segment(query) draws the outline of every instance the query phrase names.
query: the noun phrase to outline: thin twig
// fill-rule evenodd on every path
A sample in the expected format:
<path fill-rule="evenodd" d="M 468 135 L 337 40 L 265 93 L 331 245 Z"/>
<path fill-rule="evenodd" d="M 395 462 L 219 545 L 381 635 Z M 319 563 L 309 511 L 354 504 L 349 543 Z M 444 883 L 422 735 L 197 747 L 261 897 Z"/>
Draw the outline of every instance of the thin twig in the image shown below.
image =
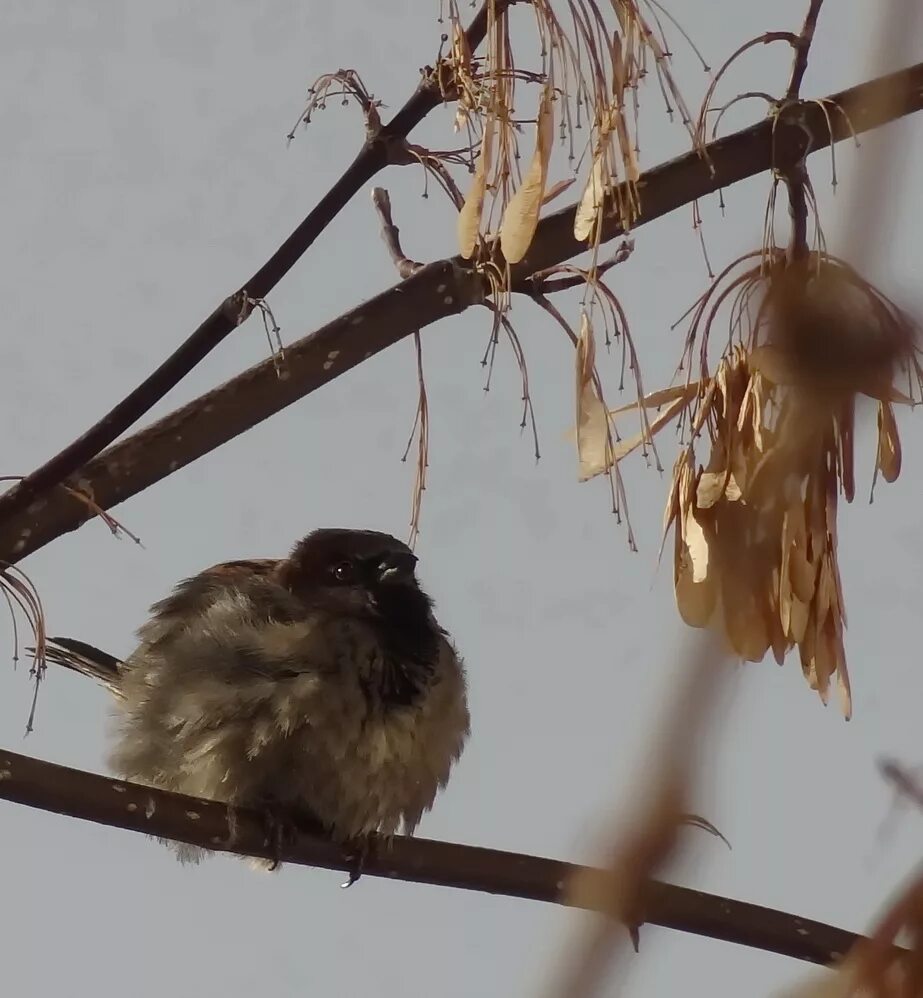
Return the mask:
<path fill-rule="evenodd" d="M 400 240 L 400 231 L 393 221 L 390 198 L 388 191 L 380 187 L 374 187 L 371 193 L 372 202 L 380 221 L 381 227 L 381 234 L 393 262 L 401 278 L 406 279 L 423 267 L 422 263 L 411 260 L 403 251 Z"/>
<path fill-rule="evenodd" d="M 789 263 L 802 262 L 809 256 L 807 232 L 808 222 L 808 206 L 806 192 L 809 180 L 804 157 L 781 172 L 788 192 L 791 229 L 789 244 Z M 800 99 L 800 88 L 807 68 L 810 49 L 823 0 L 811 0 L 800 34 L 793 44 L 795 53 L 789 85 L 784 98 L 779 109 L 797 104 Z"/>
<path fill-rule="evenodd" d="M 266 840 L 265 822 L 258 813 L 134 784 L 53 764 L 0 749 L 0 799 L 59 814 L 229 853 L 272 858 L 274 844 Z M 637 917 L 639 921 L 747 946 L 826 966 L 839 959 L 859 938 L 856 934 L 791 914 L 666 883 L 653 882 Z M 363 869 L 363 875 L 442 886 L 557 904 L 569 904 L 563 894 L 566 883 L 581 871 L 589 876 L 594 871 L 574 864 L 532 856 L 465 845 L 397 836 L 391 848 L 372 853 Z M 321 837 L 302 834 L 293 843 L 282 848 L 281 863 L 347 871 L 353 861 L 333 843 Z"/>
<path fill-rule="evenodd" d="M 529 280 L 536 295 L 544 296 L 578 287 L 584 286 L 587 282 L 586 272 L 576 274 L 572 273 L 565 277 L 553 277 L 558 271 L 557 266 L 532 274 Z M 593 277 L 598 280 L 610 269 L 626 261 L 634 250 L 634 242 L 630 239 L 624 239 L 610 259 L 597 264 Z"/>
<path fill-rule="evenodd" d="M 222 301 L 206 320 L 147 378 L 92 427 L 0 497 L 0 524 L 9 521 L 100 453 L 147 412 L 249 316 L 253 300 L 263 300 L 296 263 L 359 189 L 395 158 L 391 154 L 417 124 L 443 101 L 437 73 L 424 76 L 414 93 L 390 122 L 371 131 L 352 163 L 323 198 L 274 253 L 239 290 Z M 485 0 L 466 33 L 467 44 L 473 52 L 486 36 L 489 9 L 492 17 L 500 17 L 513 0 Z"/>
<path fill-rule="evenodd" d="M 791 75 L 785 98 L 786 102 L 800 100 L 800 89 L 808 64 L 810 49 L 823 0 L 811 0 L 801 31 L 794 45 L 795 51 Z"/>
<path fill-rule="evenodd" d="M 108 509 L 185 466 L 375 354 L 429 324 L 482 300 L 474 288 L 484 288 L 461 259 L 430 264 L 405 282 L 381 294 L 286 348 L 287 379 L 279 381 L 271 361 L 263 362 L 105 451 L 73 476 L 73 484 L 91 492 L 99 508 Z M 765 121 L 713 142 L 706 148 L 713 173 L 697 152 L 690 153 L 649 170 L 640 178 L 641 214 L 633 223 L 634 229 L 708 194 L 770 169 L 799 161 L 809 147 L 814 152 L 923 108 L 923 63 L 859 85 L 819 101 L 799 104 L 796 123 L 784 111 L 775 122 Z M 65 494 L 49 494 L 34 508 L 0 520 L 0 559 L 13 563 L 87 521 L 91 514 Z M 530 295 L 530 275 L 556 265 L 586 249 L 574 236 L 574 204 L 542 219 L 525 259 L 511 269 L 513 289 Z M 601 227 L 601 242 L 625 235 L 618 219 L 606 216 Z M 844 107 L 849 109 L 849 119 L 831 112 Z"/>
<path fill-rule="evenodd" d="M 411 509 L 410 534 L 408 542 L 411 548 L 415 547 L 419 533 L 423 494 L 425 490 L 428 465 L 429 435 L 429 411 L 423 364 L 422 343 L 418 329 L 413 332 L 418 386 L 418 402 L 410 435 L 402 460 L 406 460 L 414 439 L 418 435 L 417 457 Z M 389 193 L 384 188 L 376 187 L 371 192 L 372 203 L 379 217 L 382 238 L 386 245 L 392 260 L 402 279 L 407 279 L 424 265 L 407 257 L 401 245 L 399 228 L 394 224 Z"/>

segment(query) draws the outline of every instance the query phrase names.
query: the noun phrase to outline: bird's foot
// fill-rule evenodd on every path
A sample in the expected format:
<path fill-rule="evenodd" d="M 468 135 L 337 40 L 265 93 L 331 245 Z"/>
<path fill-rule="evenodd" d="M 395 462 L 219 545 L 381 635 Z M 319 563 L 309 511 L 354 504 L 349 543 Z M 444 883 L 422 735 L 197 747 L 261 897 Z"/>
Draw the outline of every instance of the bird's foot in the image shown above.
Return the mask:
<path fill-rule="evenodd" d="M 256 865 L 271 872 L 279 869 L 284 851 L 295 844 L 300 834 L 328 838 L 329 831 L 312 812 L 300 805 L 266 800 L 257 805 L 261 814 L 264 834 L 264 844 L 270 847 L 271 855 L 269 859 L 256 861 Z"/>
<path fill-rule="evenodd" d="M 280 866 L 285 847 L 292 844 L 297 837 L 298 829 L 298 822 L 290 809 L 277 803 L 265 803 L 262 807 L 263 825 L 265 838 L 263 843 L 269 846 L 271 852 L 269 870 L 276 871 Z"/>
<path fill-rule="evenodd" d="M 350 887 L 359 880 L 369 859 L 377 853 L 379 842 L 379 837 L 375 832 L 371 832 L 351 840 L 343 846 L 343 854 L 346 861 L 349 876 L 347 882 L 341 885 L 344 889 Z"/>

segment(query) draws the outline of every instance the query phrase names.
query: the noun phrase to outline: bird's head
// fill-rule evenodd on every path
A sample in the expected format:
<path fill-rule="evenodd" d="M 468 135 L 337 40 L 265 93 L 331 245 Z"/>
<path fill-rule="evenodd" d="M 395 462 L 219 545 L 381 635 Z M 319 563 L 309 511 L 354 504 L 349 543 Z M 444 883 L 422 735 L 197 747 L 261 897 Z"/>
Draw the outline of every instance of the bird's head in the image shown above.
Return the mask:
<path fill-rule="evenodd" d="M 416 557 L 407 545 L 389 534 L 365 530 L 324 528 L 313 531 L 297 544 L 281 569 L 280 580 L 292 593 L 306 602 L 336 612 L 371 617 L 429 615 L 430 601 L 419 587 L 415 573 Z"/>

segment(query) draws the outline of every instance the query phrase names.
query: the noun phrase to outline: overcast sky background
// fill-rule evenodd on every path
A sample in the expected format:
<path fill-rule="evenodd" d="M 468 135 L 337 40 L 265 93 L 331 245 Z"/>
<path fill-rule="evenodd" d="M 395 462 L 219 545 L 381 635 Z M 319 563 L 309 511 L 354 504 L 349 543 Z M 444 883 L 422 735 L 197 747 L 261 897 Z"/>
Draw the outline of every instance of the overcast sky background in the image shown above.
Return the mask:
<path fill-rule="evenodd" d="M 285 149 L 308 84 L 322 71 L 352 66 L 393 110 L 403 102 L 440 44 L 435 2 L 100 3 L 5 0 L 0 11 L 0 259 L 2 474 L 24 474 L 81 432 L 145 376 L 276 248 L 351 160 L 363 134 L 359 112 L 334 105 Z M 567 433 L 573 414 L 572 347 L 536 307 L 517 300 L 513 315 L 527 354 L 544 458 L 536 467 L 529 438 L 519 433 L 519 379 L 510 353 L 502 350 L 490 394 L 481 391 L 489 317 L 479 309 L 424 331 L 433 448 L 419 547 L 421 576 L 468 661 L 474 734 L 448 789 L 419 829 L 425 836 L 591 862 L 610 816 L 627 807 L 663 703 L 683 665 L 684 632 L 674 608 L 670 562 L 655 570 L 665 483 L 638 458 L 624 469 L 640 554 L 630 554 L 601 480 L 580 486 Z M 150 839 L 0 802 L 3 983 L 9 994 L 124 996 L 372 995 L 405 996 L 533 995 L 582 916 L 540 904 L 368 879 L 344 893 L 340 874 L 291 868 L 269 878 L 228 857 L 186 869 Z M 920 418 L 901 412 L 905 458 L 903 477 L 865 504 L 875 448 L 867 429 L 857 439 L 858 499 L 841 513 L 841 549 L 855 715 L 848 725 L 806 687 L 797 661 L 741 667 L 702 768 L 697 808 L 731 839 L 733 850 L 694 830 L 677 881 L 861 930 L 923 852 L 923 817 L 907 810 L 888 820 L 892 797 L 875 768 L 882 754 L 921 763 L 919 617 L 923 585 Z M 405 341 L 114 511 L 146 546 L 115 540 L 95 521 L 24 562 L 44 600 L 50 628 L 125 655 L 149 605 L 181 578 L 227 557 L 283 555 L 298 536 L 319 525 L 368 526 L 406 536 L 413 468 L 399 463 L 417 401 L 412 345 Z M 668 328 L 705 287 L 706 275 L 688 208 L 638 231 L 634 257 L 610 281 L 629 314 L 650 388 L 670 377 L 683 335 Z M 365 190 L 361 192 L 269 299 L 288 343 L 396 280 Z M 804 974 L 804 964 L 647 926 L 628 990 L 636 998 L 669 994 L 767 995 Z M 41 694 L 36 733 L 21 740 L 32 691 L 25 670 L 0 673 L 0 745 L 80 768 L 102 771 L 109 701 L 88 680 L 52 672 Z M 752 35 L 800 27 L 806 1 L 674 0 L 671 7 L 715 66 Z M 866 78 L 874 3 L 827 0 L 803 93 L 820 96 Z M 383 175 L 408 254 L 425 261 L 455 253 L 453 212 L 437 195 L 421 201 L 422 175 L 406 168 Z M 913 304 L 919 270 L 923 201 L 914 183 L 884 217 L 887 238 L 870 271 L 890 295 Z M 726 218 L 713 197 L 702 205 L 711 260 L 716 269 L 759 243 L 767 176 L 726 191 Z M 211 355 L 155 411 L 159 416 L 266 356 L 266 339 L 254 318 Z M 686 151 L 683 129 L 666 121 L 653 79 L 643 92 L 642 167 Z M 844 145 L 837 150 L 842 189 L 831 199 L 827 156 L 810 160 L 831 248 L 851 202 L 855 157 Z M 754 49 L 722 90 L 783 90 L 791 54 L 781 45 Z M 697 107 L 707 80 L 675 32 L 676 70 L 692 107 Z M 436 112 L 414 138 L 445 149 L 453 143 L 450 110 Z M 913 117 L 893 127 L 913 163 L 923 157 L 923 121 Z M 728 130 L 755 121 L 763 109 L 752 101 L 727 116 Z M 602 364 L 615 398 L 617 355 Z M 556 302 L 576 319 L 577 297 Z M 660 451 L 672 465 L 673 443 L 663 436 Z M 11 648 L 11 629 L 2 620 L 0 643 Z"/>

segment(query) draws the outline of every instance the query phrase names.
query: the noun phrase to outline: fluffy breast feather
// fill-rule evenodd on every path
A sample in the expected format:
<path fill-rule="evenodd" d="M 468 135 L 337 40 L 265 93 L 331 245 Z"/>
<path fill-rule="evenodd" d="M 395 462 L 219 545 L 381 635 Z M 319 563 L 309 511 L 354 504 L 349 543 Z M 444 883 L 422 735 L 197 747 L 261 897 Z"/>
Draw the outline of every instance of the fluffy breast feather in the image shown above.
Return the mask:
<path fill-rule="evenodd" d="M 441 636 L 438 658 L 422 699 L 412 705 L 386 709 L 369 697 L 364 677 L 383 667 L 382 650 L 372 629 L 359 621 L 305 613 L 291 595 L 265 577 L 240 586 L 232 572 L 229 577 L 189 580 L 157 608 L 153 618 L 138 635 L 143 642 L 126 664 L 118 742 L 111 763 L 126 778 L 252 807 L 271 801 L 305 809 L 326 824 L 337 837 L 350 838 L 375 829 L 389 835 L 400 827 L 411 832 L 446 781 L 470 730 L 462 662 L 448 640 Z M 194 603 L 197 611 L 190 619 L 188 602 Z"/>

